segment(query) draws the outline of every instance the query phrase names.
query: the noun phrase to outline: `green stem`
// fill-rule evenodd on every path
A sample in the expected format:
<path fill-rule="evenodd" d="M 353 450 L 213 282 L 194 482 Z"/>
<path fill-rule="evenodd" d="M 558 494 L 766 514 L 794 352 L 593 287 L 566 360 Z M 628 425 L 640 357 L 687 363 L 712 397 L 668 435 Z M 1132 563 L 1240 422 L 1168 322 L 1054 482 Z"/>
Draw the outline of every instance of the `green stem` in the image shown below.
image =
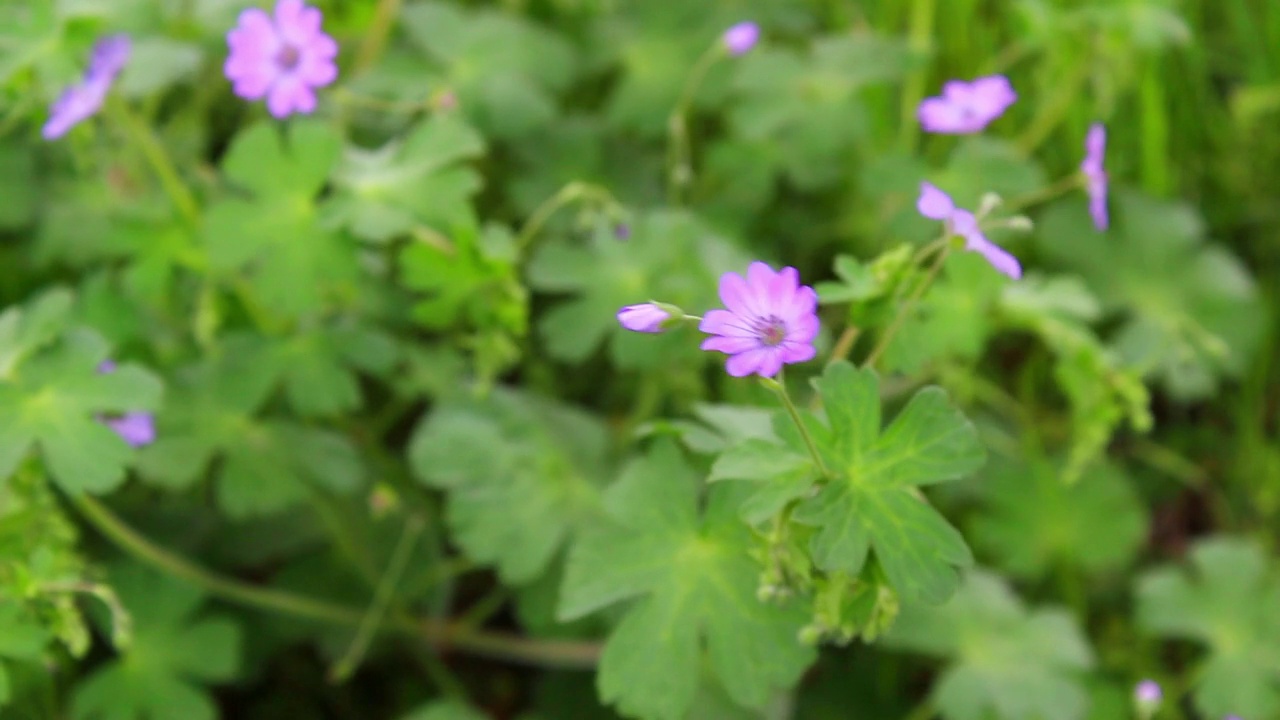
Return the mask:
<path fill-rule="evenodd" d="M 1017 197 L 1005 203 L 1005 211 L 1012 213 L 1016 213 L 1043 203 L 1084 186 L 1084 180 L 1082 175 L 1078 173 L 1073 173 L 1059 179 L 1052 183 L 1039 189 Z"/>
<path fill-rule="evenodd" d="M 87 595 L 96 599 L 106 608 L 111 619 L 111 641 L 113 646 L 121 649 L 126 647 L 131 643 L 133 626 L 132 617 L 120 600 L 113 588 L 104 584 L 88 582 L 52 582 L 40 585 L 40 591 L 46 593 L 67 593 Z"/>
<path fill-rule="evenodd" d="M 85 519 L 107 538 L 134 557 L 173 576 L 190 582 L 221 598 L 249 606 L 336 625 L 358 627 L 365 614 L 359 610 L 278 590 L 265 589 L 215 574 L 155 544 L 140 534 L 91 496 L 82 494 L 69 498 Z M 426 619 L 397 618 L 383 625 L 385 629 L 415 637 L 442 648 L 454 648 L 485 657 L 543 667 L 592 668 L 598 661 L 601 648 L 599 643 L 529 639 L 510 634 L 463 628 L 454 623 Z"/>
<path fill-rule="evenodd" d="M 578 181 L 572 181 L 564 186 L 537 208 L 525 223 L 515 241 L 517 253 L 525 254 L 542 228 L 557 211 L 579 200 L 596 199 L 605 204 L 613 202 L 608 191 L 598 186 Z"/>
<path fill-rule="evenodd" d="M 904 720 L 930 720 L 936 716 L 936 711 L 931 697 L 927 697 L 912 709 L 904 718 Z"/>
<path fill-rule="evenodd" d="M 1040 107 L 1040 111 L 1033 118 L 1015 144 L 1022 155 L 1029 156 L 1046 140 L 1057 126 L 1078 103 L 1081 88 L 1085 81 L 1089 70 L 1089 63 L 1080 63 L 1059 87 L 1059 91 Z"/>
<path fill-rule="evenodd" d="M 938 253 L 925 278 L 901 307 L 891 323 L 864 362 L 863 368 L 874 368 L 876 363 L 903 324 L 906 318 L 936 278 L 950 253 L 949 245 L 945 247 Z"/>
<path fill-rule="evenodd" d="M 802 437 L 816 465 L 824 477 L 829 477 L 832 475 L 827 468 L 808 429 L 804 423 L 797 408 L 787 392 L 781 372 L 777 380 L 766 379 L 766 385 L 772 389 L 779 398 Z"/>
<path fill-rule="evenodd" d="M 707 73 L 717 60 L 724 56 L 724 46 L 718 38 L 698 59 L 690 72 L 677 103 L 668 120 L 668 150 L 667 159 L 668 199 L 672 205 L 679 206 L 683 204 L 684 191 L 692 181 L 693 174 L 691 157 L 692 143 L 688 126 L 688 119 L 696 93 L 705 79 Z"/>
<path fill-rule="evenodd" d="M 331 668 L 330 677 L 331 682 L 341 682 L 347 679 L 359 665 L 367 651 L 377 629 L 382 623 L 396 587 L 400 583 L 415 545 L 426 524 L 421 517 L 415 515 L 410 517 L 379 581 L 370 604 L 345 655 Z"/>
<path fill-rule="evenodd" d="M 379 0 L 375 10 L 375 15 L 357 55 L 353 71 L 353 75 L 358 75 L 369 69 L 381 56 L 392 26 L 399 13 L 402 0 Z"/>
<path fill-rule="evenodd" d="M 915 148 L 919 135 L 919 124 L 915 121 L 917 109 L 924 96 L 928 75 L 926 67 L 912 74 L 904 86 L 901 98 L 900 115 L 900 143 L 903 149 L 909 152 Z M 913 0 L 909 24 L 908 44 L 912 52 L 923 55 L 930 47 L 933 31 L 934 20 L 936 13 L 935 0 Z"/>
<path fill-rule="evenodd" d="M 164 190 L 185 220 L 193 226 L 199 225 L 200 216 L 199 206 L 194 196 L 182 180 L 169 156 L 154 134 L 132 111 L 124 101 L 113 101 L 110 106 L 114 115 L 126 129 L 140 150 L 160 182 Z"/>

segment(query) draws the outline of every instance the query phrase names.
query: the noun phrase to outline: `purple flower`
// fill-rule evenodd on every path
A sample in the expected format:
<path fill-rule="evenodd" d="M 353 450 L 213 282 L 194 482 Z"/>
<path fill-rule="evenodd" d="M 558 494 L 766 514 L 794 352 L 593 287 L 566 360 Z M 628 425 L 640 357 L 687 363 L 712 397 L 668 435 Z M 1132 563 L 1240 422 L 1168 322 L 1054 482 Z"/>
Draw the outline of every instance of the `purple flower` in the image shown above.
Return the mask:
<path fill-rule="evenodd" d="M 713 336 L 703 341 L 701 349 L 722 352 L 730 355 L 726 363 L 727 372 L 734 377 L 743 377 L 754 373 L 764 377 L 776 376 L 784 364 L 804 362 L 813 358 L 817 352 L 812 342 L 820 329 L 816 312 L 817 294 L 811 287 L 800 285 L 798 271 L 790 266 L 776 272 L 767 264 L 758 261 L 750 264 L 746 278 L 732 272 L 725 273 L 720 280 L 719 293 L 726 308 L 708 311 L 698 329 Z"/>
<path fill-rule="evenodd" d="M 922 215 L 931 219 L 943 221 L 946 225 L 949 233 L 963 237 L 966 242 L 966 250 L 977 252 L 984 256 L 996 270 L 1014 279 L 1020 278 L 1022 273 L 1021 266 L 1015 257 L 986 238 L 981 231 L 978 221 L 972 212 L 955 207 L 953 200 L 943 191 L 927 182 L 922 182 L 920 195 L 917 202 L 917 208 Z"/>
<path fill-rule="evenodd" d="M 101 421 L 118 434 L 125 442 L 134 447 L 141 447 L 149 444 L 155 440 L 156 434 L 154 423 L 154 418 L 150 413 L 140 412 L 130 412 L 117 417 L 108 417 Z"/>
<path fill-rule="evenodd" d="M 1007 78 L 1001 75 L 980 77 L 970 82 L 955 80 L 945 82 L 941 96 L 926 98 L 920 103 L 917 113 L 922 126 L 928 132 L 947 134 L 971 134 L 981 131 L 991 122 L 1003 114 L 1007 108 L 1016 101 L 1017 96 Z"/>
<path fill-rule="evenodd" d="M 654 302 L 623 307 L 617 312 L 617 318 L 620 324 L 628 330 L 647 333 L 659 333 L 664 330 L 663 324 L 673 316 Z"/>
<path fill-rule="evenodd" d="M 1140 682 L 1135 686 L 1134 695 L 1135 701 L 1141 705 L 1149 706 L 1159 704 L 1162 700 L 1162 690 L 1159 684 L 1153 680 L 1147 679 Z"/>
<path fill-rule="evenodd" d="M 144 412 L 128 412 L 121 415 L 98 418 L 102 423 L 117 433 L 125 442 L 134 447 L 142 447 L 154 441 L 156 437 L 153 414 Z M 98 373 L 107 374 L 114 372 L 118 368 L 113 360 L 107 359 L 100 362 L 96 369 Z"/>
<path fill-rule="evenodd" d="M 1090 203 L 1090 211 L 1096 227 L 1100 230 L 1106 230 L 1109 223 L 1107 203 L 1108 176 L 1103 167 L 1106 141 L 1106 128 L 1100 123 L 1094 123 L 1089 129 L 1085 143 L 1086 154 L 1081 164 L 1081 170 L 1085 177 Z"/>
<path fill-rule="evenodd" d="M 268 111 L 275 117 L 283 118 L 295 112 L 310 113 L 316 106 L 315 88 L 331 84 L 337 77 L 337 68 L 334 61 L 338 51 L 337 43 L 321 30 L 322 14 L 319 9 L 305 5 L 302 0 L 279 0 L 272 16 L 260 8 L 248 8 L 240 14 L 237 27 L 227 34 L 230 53 L 223 68 L 237 95 L 250 101 L 266 97 Z"/>
<path fill-rule="evenodd" d="M 66 88 L 50 107 L 50 115 L 42 129 L 42 136 L 47 140 L 54 140 L 66 134 L 72 127 L 97 113 L 101 107 L 112 84 L 129 59 L 132 44 L 127 36 L 116 35 L 101 39 L 95 45 L 90 55 L 89 66 L 80 82 Z"/>
<path fill-rule="evenodd" d="M 729 53 L 736 56 L 744 54 L 753 48 L 758 41 L 760 34 L 760 27 L 753 22 L 740 22 L 732 26 L 723 33 L 722 42 Z"/>

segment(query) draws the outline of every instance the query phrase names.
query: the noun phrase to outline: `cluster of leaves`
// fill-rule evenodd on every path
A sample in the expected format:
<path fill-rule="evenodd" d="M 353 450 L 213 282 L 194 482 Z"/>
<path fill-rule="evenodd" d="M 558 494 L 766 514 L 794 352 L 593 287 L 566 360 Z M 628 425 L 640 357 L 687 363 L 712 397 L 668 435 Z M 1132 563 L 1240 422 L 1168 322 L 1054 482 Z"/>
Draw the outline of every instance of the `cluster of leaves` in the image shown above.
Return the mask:
<path fill-rule="evenodd" d="M 1186 24 L 1161 0 L 1110 7 L 1028 2 L 1018 9 L 1020 43 L 990 57 L 1015 61 L 1020 103 L 983 137 L 919 139 L 908 108 L 951 65 L 976 73 L 973 44 L 990 40 L 969 3 L 938 3 L 939 52 L 929 56 L 919 22 L 884 3 L 856 10 L 779 0 L 751 6 L 768 39 L 735 58 L 717 40 L 743 10 L 737 2 L 542 3 L 476 7 L 442 0 L 319 5 L 342 49 L 340 78 L 313 117 L 270 123 L 229 95 L 220 72 L 228 30 L 245 1 L 0 4 L 0 266 L 0 373 L 0 712 L 43 713 L 51 696 L 75 718 L 178 720 L 287 714 L 334 712 L 411 720 L 502 718 L 711 718 L 905 716 L 918 697 L 948 720 L 1117 720 L 1128 717 L 1127 684 L 1144 675 L 1191 677 L 1188 702 L 1207 717 L 1267 718 L 1280 712 L 1280 580 L 1263 549 L 1224 532 L 1195 546 L 1187 567 L 1170 565 L 1129 580 L 1153 521 L 1214 491 L 1181 494 L 1151 479 L 1193 464 L 1147 439 L 1157 408 L 1207 402 L 1244 377 L 1267 337 L 1262 289 L 1191 208 L 1124 187 L 1137 147 L 1160 148 L 1159 84 L 1134 73 L 1188 38 Z M 717 305 L 717 278 L 758 258 L 799 266 L 823 303 L 822 359 L 762 389 L 724 376 L 686 327 L 659 336 L 624 332 L 613 318 L 619 306 L 658 299 L 697 314 Z M 129 32 L 134 53 L 103 112 L 54 145 L 36 141 L 44 107 L 76 73 L 94 38 Z M 971 252 L 931 254 L 938 224 L 920 218 L 914 200 L 925 179 L 981 213 L 990 236 L 1023 259 L 1028 276 L 1012 282 Z M 1112 123 L 1113 230 L 1097 233 L 1076 190 L 1049 178 L 1075 171 L 1085 121 L 1122 114 L 1141 81 L 1142 123 Z M 499 664 L 440 663 L 450 649 L 537 663 L 597 661 L 595 679 L 556 671 L 512 673 Z M 155 415 L 156 441 L 134 449 L 105 421 L 139 411 Z M 689 175 L 666 154 L 673 126 L 690 131 Z M 1169 189 L 1159 151 L 1140 154 L 1147 188 Z M 332 686 L 365 661 L 357 691 Z M 135 558 L 92 544 L 101 533 Z M 1090 78 L 1098 105 L 1079 99 Z M 81 533 L 68 508 L 97 530 Z"/>

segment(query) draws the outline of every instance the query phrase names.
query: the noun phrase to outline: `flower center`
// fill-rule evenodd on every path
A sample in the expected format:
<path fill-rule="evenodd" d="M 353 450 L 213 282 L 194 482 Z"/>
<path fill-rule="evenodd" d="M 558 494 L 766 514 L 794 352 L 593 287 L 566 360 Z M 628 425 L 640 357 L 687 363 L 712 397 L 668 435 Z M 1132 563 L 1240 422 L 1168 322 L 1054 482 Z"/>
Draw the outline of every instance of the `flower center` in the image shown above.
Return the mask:
<path fill-rule="evenodd" d="M 761 318 L 757 318 L 754 324 L 754 330 L 762 343 L 771 347 L 781 344 L 786 339 L 786 325 L 781 319 L 773 315 Z"/>
<path fill-rule="evenodd" d="M 292 44 L 285 44 L 279 51 L 276 56 L 275 61 L 278 67 L 283 71 L 288 72 L 292 71 L 298 66 L 301 56 L 299 48 Z"/>

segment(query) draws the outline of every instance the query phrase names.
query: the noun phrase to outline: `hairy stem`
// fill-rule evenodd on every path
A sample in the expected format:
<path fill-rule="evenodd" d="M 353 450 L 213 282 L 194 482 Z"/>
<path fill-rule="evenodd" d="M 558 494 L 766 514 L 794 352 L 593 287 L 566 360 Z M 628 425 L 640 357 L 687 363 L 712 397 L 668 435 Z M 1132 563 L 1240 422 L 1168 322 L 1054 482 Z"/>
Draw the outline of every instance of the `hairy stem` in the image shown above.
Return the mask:
<path fill-rule="evenodd" d="M 801 435 L 806 446 L 819 470 L 825 478 L 832 476 L 827 468 L 808 429 L 804 423 L 797 408 L 787 392 L 780 372 L 778 380 L 766 379 L 766 385 L 775 392 Z"/>
<path fill-rule="evenodd" d="M 905 321 L 906 317 L 910 313 L 927 290 L 933 283 L 950 253 L 950 246 L 943 246 L 930 267 L 925 278 L 899 309 L 890 325 L 881 336 L 873 349 L 864 362 L 863 368 L 874 368 L 876 363 L 888 346 Z"/>
<path fill-rule="evenodd" d="M 683 204 L 685 190 L 692 181 L 692 142 L 688 126 L 688 121 L 694 99 L 707 73 L 717 60 L 724 56 L 724 49 L 719 39 L 698 58 L 690 72 L 677 103 L 668 119 L 668 146 L 667 161 L 668 199 L 672 205 L 679 206 Z"/>

